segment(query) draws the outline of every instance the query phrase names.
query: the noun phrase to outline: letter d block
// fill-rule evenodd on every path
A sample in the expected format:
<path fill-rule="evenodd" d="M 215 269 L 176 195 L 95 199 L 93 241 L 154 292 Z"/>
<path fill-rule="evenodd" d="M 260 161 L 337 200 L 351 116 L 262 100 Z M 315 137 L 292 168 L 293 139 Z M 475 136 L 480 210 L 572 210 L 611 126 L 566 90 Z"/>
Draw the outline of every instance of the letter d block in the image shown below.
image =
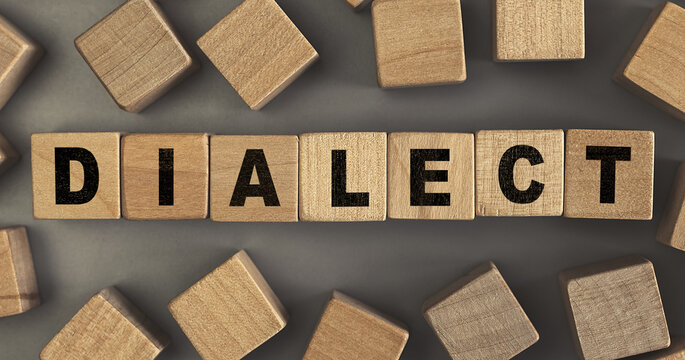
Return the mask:
<path fill-rule="evenodd" d="M 117 219 L 121 217 L 120 196 L 120 133 L 45 133 L 32 135 L 31 141 L 34 217 L 38 219 Z"/>

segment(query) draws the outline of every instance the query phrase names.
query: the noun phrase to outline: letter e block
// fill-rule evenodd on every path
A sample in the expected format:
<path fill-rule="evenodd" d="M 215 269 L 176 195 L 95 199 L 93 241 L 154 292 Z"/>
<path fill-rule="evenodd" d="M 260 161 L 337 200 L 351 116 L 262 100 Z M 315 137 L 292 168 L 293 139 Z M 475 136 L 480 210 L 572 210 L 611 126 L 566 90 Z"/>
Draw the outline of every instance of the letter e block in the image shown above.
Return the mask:
<path fill-rule="evenodd" d="M 0 317 L 8 316 L 23 313 L 39 305 L 40 300 L 31 251 L 25 227 L 13 227 L 0 230 Z"/>
<path fill-rule="evenodd" d="M 685 162 L 679 168 L 675 179 L 672 188 L 668 206 L 659 226 L 657 233 L 657 240 L 662 243 L 684 251 L 685 251 Z"/>

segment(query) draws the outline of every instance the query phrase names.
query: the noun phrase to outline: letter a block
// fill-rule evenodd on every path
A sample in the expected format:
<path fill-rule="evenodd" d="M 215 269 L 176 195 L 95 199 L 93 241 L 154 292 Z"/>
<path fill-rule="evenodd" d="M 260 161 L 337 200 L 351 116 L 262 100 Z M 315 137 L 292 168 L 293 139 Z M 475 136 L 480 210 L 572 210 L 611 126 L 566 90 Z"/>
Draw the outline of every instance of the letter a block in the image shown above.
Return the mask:
<path fill-rule="evenodd" d="M 654 133 L 649 131 L 585 130 L 568 130 L 566 139 L 567 145 L 566 151 L 564 217 L 576 218 L 628 219 L 647 220 L 652 219 L 654 162 Z"/>
<path fill-rule="evenodd" d="M 679 168 L 675 179 L 672 188 L 668 206 L 659 226 L 657 234 L 657 240 L 662 243 L 684 251 L 685 251 L 685 162 Z"/>
<path fill-rule="evenodd" d="M 119 219 L 121 215 L 120 198 L 120 133 L 44 133 L 31 136 L 31 156 L 33 183 L 33 199 L 34 217 L 38 219 Z"/>
<path fill-rule="evenodd" d="M 386 217 L 386 181 L 387 133 L 317 133 L 300 135 L 300 184 L 299 188 L 300 210 L 300 219 L 304 221 L 384 221 Z"/>
<path fill-rule="evenodd" d="M 1 110 L 34 67 L 43 54 L 42 48 L 2 16 L 0 16 L 0 107 Z"/>
<path fill-rule="evenodd" d="M 31 251 L 25 227 L 13 227 L 0 230 L 0 317 L 8 316 L 23 313 L 39 305 L 40 300 L 33 262 Z"/>

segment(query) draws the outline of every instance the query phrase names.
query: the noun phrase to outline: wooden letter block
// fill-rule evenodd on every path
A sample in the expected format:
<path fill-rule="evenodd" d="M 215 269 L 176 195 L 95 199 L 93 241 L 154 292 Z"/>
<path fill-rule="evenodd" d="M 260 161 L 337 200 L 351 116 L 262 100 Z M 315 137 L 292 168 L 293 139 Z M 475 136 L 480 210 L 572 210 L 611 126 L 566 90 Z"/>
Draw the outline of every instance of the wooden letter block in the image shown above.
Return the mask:
<path fill-rule="evenodd" d="M 236 360 L 242 358 L 276 334 L 285 327 L 288 316 L 285 309 L 257 268 L 245 252 L 241 251 L 170 302 L 169 309 L 171 313 L 204 360 Z"/>
<path fill-rule="evenodd" d="M 648 220 L 652 219 L 654 162 L 654 133 L 650 131 L 584 130 L 568 130 L 566 140 L 567 144 L 566 153 L 564 203 L 564 216 L 574 218 L 629 219 Z"/>
<path fill-rule="evenodd" d="M 120 359 L 154 359 L 169 344 L 169 339 L 158 327 L 127 299 L 114 288 L 110 287 L 103 290 L 90 299 L 86 304 L 45 347 L 40 354 L 40 360 L 97 360 Z"/>
<path fill-rule="evenodd" d="M 396 219 L 428 219 L 471 220 L 475 218 L 474 161 L 474 134 L 446 133 L 391 133 L 388 137 L 388 183 L 388 217 Z"/>
<path fill-rule="evenodd" d="M 661 108 L 681 120 L 685 121 L 685 35 L 685 9 L 671 2 L 665 2 L 654 10 L 619 67 L 614 77 L 615 81 Z"/>
<path fill-rule="evenodd" d="M 384 88 L 460 83 L 466 80 L 466 71 L 460 1 L 456 0 L 375 0 L 372 5 L 372 11 L 379 85 Z"/>
<path fill-rule="evenodd" d="M 134 134 L 124 136 L 122 142 L 122 170 L 123 214 L 126 219 L 139 220 L 202 219 L 207 218 L 208 208 L 209 154 L 209 136 L 205 134 Z"/>
<path fill-rule="evenodd" d="M 77 38 L 75 44 L 78 50 L 118 105 L 126 111 L 139 112 L 163 95 L 195 69 L 194 61 L 181 43 L 164 14 L 154 0 L 129 0 Z"/>
<path fill-rule="evenodd" d="M 13 227 L 0 230 L 0 317 L 8 316 L 23 313 L 39 305 L 40 300 L 31 251 L 25 227 Z"/>
<path fill-rule="evenodd" d="M 300 219 L 304 221 L 382 221 L 386 220 L 387 142 L 387 133 L 313 133 L 300 135 L 300 184 L 299 188 L 300 210 Z"/>
<path fill-rule="evenodd" d="M 4 136 L 0 133 L 0 174 L 6 171 L 14 165 L 19 159 L 19 155 L 14 148 Z"/>
<path fill-rule="evenodd" d="M 669 199 L 669 203 L 657 231 L 657 240 L 662 243 L 684 251 L 685 251 L 685 162 L 679 168 L 675 179 L 673 185 Z"/>
<path fill-rule="evenodd" d="M 495 0 L 493 9 L 494 21 L 494 61 L 522 61 L 583 59 L 585 55 L 585 29 L 584 0 Z"/>
<path fill-rule="evenodd" d="M 423 307 L 423 315 L 454 360 L 485 360 L 510 359 L 538 341 L 539 335 L 495 266 L 491 261 L 478 267 L 465 276 L 427 300 Z"/>
<path fill-rule="evenodd" d="M 569 270 L 560 273 L 559 278 L 576 348 L 583 359 L 616 359 L 665 348 L 670 345 L 670 339 L 659 291 L 652 263 L 641 257 L 633 256 L 602 263 Z"/>
<path fill-rule="evenodd" d="M 661 350 L 652 352 L 639 356 L 631 358 L 633 360 L 681 360 L 685 359 L 685 337 L 681 336 L 674 336 L 671 340 L 671 345 L 666 349 Z"/>
<path fill-rule="evenodd" d="M 121 215 L 120 198 L 120 133 L 44 133 L 32 135 L 31 140 L 33 187 L 33 199 L 34 217 L 38 219 L 119 219 Z"/>
<path fill-rule="evenodd" d="M 243 99 L 254 110 L 259 110 L 295 80 L 313 63 L 318 59 L 318 53 L 297 28 L 274 0 L 246 0 L 198 40 L 197 44 Z"/>
<path fill-rule="evenodd" d="M 561 216 L 563 212 L 564 148 L 564 130 L 489 130 L 476 133 L 476 197 L 478 216 Z"/>
<path fill-rule="evenodd" d="M 395 360 L 399 359 L 408 339 L 409 335 L 405 325 L 387 317 L 366 305 L 339 292 L 334 291 L 324 311 L 302 360 L 358 359 Z"/>
<path fill-rule="evenodd" d="M 364 9 L 371 1 L 372 0 L 347 0 L 348 5 L 349 5 L 356 11 L 360 11 Z"/>
<path fill-rule="evenodd" d="M 0 16 L 0 110 L 5 105 L 34 67 L 43 54 L 43 49 L 36 43 L 24 34 L 4 17 Z"/>

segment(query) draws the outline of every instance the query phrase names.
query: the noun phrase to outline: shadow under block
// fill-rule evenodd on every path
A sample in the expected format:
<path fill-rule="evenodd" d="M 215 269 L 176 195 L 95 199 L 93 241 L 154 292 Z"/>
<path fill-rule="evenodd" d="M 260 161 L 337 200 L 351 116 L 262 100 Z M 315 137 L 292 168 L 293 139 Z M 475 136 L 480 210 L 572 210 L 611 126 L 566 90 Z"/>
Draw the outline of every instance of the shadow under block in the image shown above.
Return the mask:
<path fill-rule="evenodd" d="M 654 10 L 620 65 L 614 77 L 615 81 L 681 120 L 685 121 L 685 35 L 685 9 L 671 2 L 665 2 Z"/>
<path fill-rule="evenodd" d="M 574 218 L 626 219 L 647 220 L 652 219 L 654 163 L 654 133 L 650 131 L 586 130 L 568 130 L 566 138 L 566 152 L 564 202 L 564 216 Z"/>
<path fill-rule="evenodd" d="M 33 203 L 34 217 L 38 219 L 117 219 L 121 218 L 120 193 L 120 133 L 43 133 L 31 135 L 31 155 L 33 186 Z"/>
<path fill-rule="evenodd" d="M 432 219 L 471 220 L 475 218 L 474 161 L 474 135 L 469 133 L 391 133 L 388 137 L 388 217 L 395 219 Z"/>
<path fill-rule="evenodd" d="M 31 251 L 25 227 L 13 227 L 0 230 L 0 317 L 8 316 L 23 313 L 39 305 L 40 300 Z"/>
<path fill-rule="evenodd" d="M 564 162 L 564 130 L 488 130 L 477 132 L 476 137 L 476 207 L 478 216 L 561 216 L 563 212 Z"/>
<path fill-rule="evenodd" d="M 210 216 L 213 221 L 267 222 L 298 222 L 298 136 L 212 136 L 210 147 Z"/>
<path fill-rule="evenodd" d="M 195 69 L 194 61 L 182 44 L 165 15 L 154 0 L 129 0 L 77 38 L 75 44 L 77 49 L 118 105 L 123 109 L 130 112 L 139 112 L 163 95 Z"/>
<path fill-rule="evenodd" d="M 629 358 L 631 360 L 685 360 L 685 337 L 681 336 L 673 336 L 671 340 L 671 345 L 665 349 L 652 352 L 642 355 Z"/>
<path fill-rule="evenodd" d="M 531 61 L 583 59 L 585 55 L 585 27 L 584 0 L 493 0 L 494 61 Z"/>
<path fill-rule="evenodd" d="M 379 87 L 386 88 L 460 83 L 466 80 L 466 71 L 461 9 L 459 0 L 375 0 L 372 5 L 372 13 Z"/>
<path fill-rule="evenodd" d="M 19 155 L 14 148 L 4 136 L 5 135 L 0 134 L 0 174 L 6 171 L 14 165 L 19 159 Z"/>
<path fill-rule="evenodd" d="M 43 50 L 40 46 L 12 24 L 5 18 L 0 15 L 0 109 L 2 109 L 43 55 Z"/>
<path fill-rule="evenodd" d="M 452 358 L 456 360 L 487 360 L 510 359 L 538 341 L 539 335 L 496 267 L 491 261 L 481 265 L 457 281 L 430 298 L 423 304 L 423 313 L 426 320 L 432 328 Z"/>
<path fill-rule="evenodd" d="M 677 249 L 685 251 L 685 162 L 679 168 L 672 187 L 668 205 L 659 225 L 657 233 L 657 240 L 662 243 L 668 245 Z"/>
<path fill-rule="evenodd" d="M 399 359 L 409 337 L 406 326 L 394 320 L 389 318 L 364 304 L 339 292 L 334 291 L 323 313 L 302 360 L 356 359 L 395 360 Z"/>
<path fill-rule="evenodd" d="M 126 219 L 139 220 L 204 219 L 208 214 L 209 148 L 209 135 L 199 134 L 134 134 L 124 136 L 122 142 L 122 202 L 123 214 Z"/>
<path fill-rule="evenodd" d="M 259 110 L 289 85 L 319 58 L 317 52 L 274 0 L 246 0 L 199 39 L 197 44 L 252 110 Z"/>
<path fill-rule="evenodd" d="M 40 354 L 40 360 L 59 360 L 68 359 L 72 360 L 153 359 L 168 345 L 169 339 L 158 327 L 127 299 L 114 288 L 110 287 L 103 290 L 91 298 L 65 326 L 46 346 Z"/>
<path fill-rule="evenodd" d="M 379 132 L 351 133 L 314 133 L 300 135 L 299 200 L 300 221 L 308 221 L 352 222 L 357 221 L 382 221 L 386 220 L 387 178 L 387 134 Z"/>
<path fill-rule="evenodd" d="M 272 337 L 285 327 L 288 315 L 282 304 L 245 251 L 241 251 L 170 302 L 169 310 L 184 332 L 204 360 L 229 360 L 240 359 Z"/>

